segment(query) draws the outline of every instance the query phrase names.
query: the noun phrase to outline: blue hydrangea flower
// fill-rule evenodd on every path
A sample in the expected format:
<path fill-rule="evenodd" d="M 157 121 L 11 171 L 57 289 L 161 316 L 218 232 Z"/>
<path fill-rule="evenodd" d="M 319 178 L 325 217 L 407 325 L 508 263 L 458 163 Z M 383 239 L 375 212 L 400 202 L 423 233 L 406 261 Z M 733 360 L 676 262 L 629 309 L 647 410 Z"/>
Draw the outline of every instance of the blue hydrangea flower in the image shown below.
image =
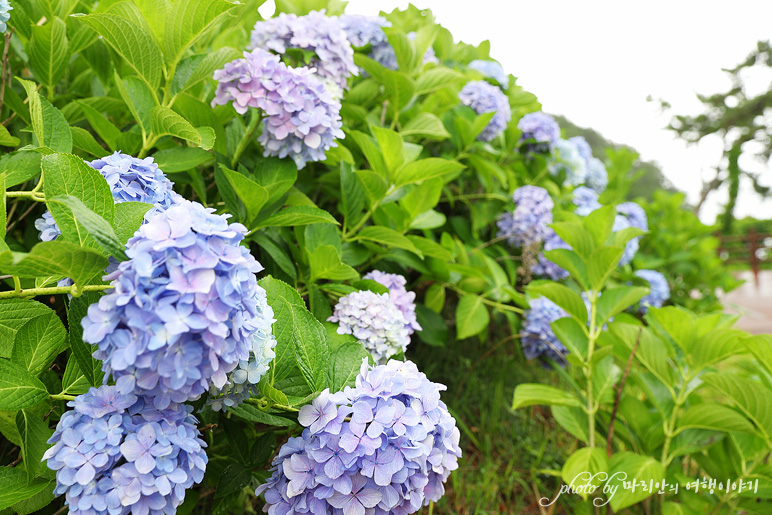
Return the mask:
<path fill-rule="evenodd" d="M 598 200 L 600 195 L 594 190 L 585 186 L 581 186 L 574 189 L 572 202 L 577 206 L 575 212 L 581 216 L 586 216 L 597 209 L 602 207 Z"/>
<path fill-rule="evenodd" d="M 7 23 L 10 18 L 10 11 L 14 9 L 10 4 L 8 0 L 0 0 L 0 33 L 5 33 L 7 29 Z"/>
<path fill-rule="evenodd" d="M 631 262 L 637 253 L 639 246 L 640 237 L 635 237 L 628 241 L 625 247 L 623 255 L 618 265 L 623 266 Z M 613 233 L 631 227 L 632 226 L 628 218 L 622 215 L 616 215 L 612 229 Z"/>
<path fill-rule="evenodd" d="M 263 511 L 270 514 L 412 514 L 444 495 L 444 484 L 462 454 L 458 444 L 460 435 L 453 418 L 439 396 L 446 386 L 429 381 L 412 362 L 389 361 L 386 365 L 369 367 L 365 359 L 356 380 L 356 386 L 332 395 L 326 390 L 310 405 L 302 407 L 297 420 L 306 428 L 300 437 L 290 439 L 280 450 L 273 462 L 273 475 L 255 491 L 266 496 Z"/>
<path fill-rule="evenodd" d="M 491 141 L 505 130 L 511 118 L 511 111 L 508 99 L 498 87 L 496 87 L 485 81 L 470 81 L 463 88 L 459 94 L 459 98 L 463 104 L 470 107 L 478 114 L 493 112 L 495 113 L 483 131 L 478 135 L 478 139 L 484 141 Z"/>
<path fill-rule="evenodd" d="M 344 137 L 340 112 L 341 104 L 335 100 L 321 81 L 307 68 L 289 68 L 275 56 L 261 49 L 250 52 L 244 52 L 244 58 L 233 61 L 214 73 L 214 77 L 219 83 L 212 105 L 222 105 L 232 101 L 236 111 L 243 115 L 249 107 L 259 108 L 264 113 L 262 133 L 257 140 L 263 145 L 264 156 L 292 157 L 299 169 L 304 168 L 307 162 L 325 160 L 325 152 L 336 145 L 335 139 Z"/>
<path fill-rule="evenodd" d="M 338 334 L 350 334 L 357 338 L 370 353 L 377 363 L 382 363 L 400 352 L 404 352 L 410 342 L 409 323 L 399 308 L 387 293 L 379 294 L 368 290 L 351 293 L 340 298 L 334 309 L 332 316 L 327 319 L 331 322 L 339 323 Z"/>
<path fill-rule="evenodd" d="M 564 310 L 545 297 L 540 297 L 529 301 L 529 308 L 525 314 L 525 320 L 522 330 L 521 344 L 526 359 L 534 359 L 541 356 L 551 359 L 557 362 L 564 362 L 567 349 L 558 339 L 551 327 L 552 322 L 569 316 Z"/>
<path fill-rule="evenodd" d="M 509 78 L 502 67 L 498 62 L 491 60 L 474 60 L 468 64 L 468 68 L 481 72 L 486 77 L 496 81 L 506 90 L 509 84 Z"/>
<path fill-rule="evenodd" d="M 626 216 L 632 227 L 640 228 L 643 231 L 648 231 L 648 225 L 647 216 L 644 209 L 638 204 L 634 202 L 624 202 L 626 203 L 619 204 L 616 209 L 618 214 Z"/>
<path fill-rule="evenodd" d="M 128 243 L 126 253 L 129 259 L 120 264 L 117 271 L 107 276 L 114 290 L 89 307 L 87 316 L 82 319 L 84 341 L 99 346 L 93 356 L 103 361 L 103 370 L 114 377 L 121 392 L 133 392 L 153 398 L 156 407 L 162 409 L 170 404 L 197 399 L 212 386 L 222 388 L 241 360 L 249 361 L 256 333 L 260 338 L 272 322 L 271 312 L 259 309 L 261 290 L 254 276 L 263 268 L 241 243 L 247 231 L 242 224 L 228 224 L 228 215 L 216 215 L 212 209 L 190 201 L 183 201 L 163 212 L 159 212 L 138 230 Z"/>
<path fill-rule="evenodd" d="M 43 456 L 49 468 L 56 471 L 55 495 L 64 495 L 70 513 L 98 515 L 138 513 L 173 513 L 184 500 L 186 490 L 202 481 L 208 459 L 204 449 L 207 445 L 199 437 L 196 418 L 191 415 L 192 407 L 173 403 L 161 411 L 145 400 L 130 393 L 122 393 L 117 386 L 104 385 L 79 396 L 67 404 L 74 409 L 64 413 L 48 443 L 52 445 Z"/>
<path fill-rule="evenodd" d="M 549 172 L 553 175 L 558 175 L 561 171 L 565 173 L 566 183 L 573 186 L 576 186 L 584 183 L 587 175 L 587 164 L 578 147 L 575 143 L 569 140 L 560 139 L 555 144 L 553 150 L 553 158 L 548 167 Z"/>
<path fill-rule="evenodd" d="M 532 268 L 533 275 L 547 277 L 555 281 L 569 277 L 569 273 L 565 270 L 545 257 L 544 253 L 540 253 L 535 264 Z M 560 236 L 550 229 L 550 234 L 545 238 L 544 242 L 543 251 L 548 251 L 558 249 L 572 249 Z"/>
<path fill-rule="evenodd" d="M 524 115 L 518 122 L 518 129 L 522 132 L 521 141 L 525 142 L 532 141 L 546 145 L 548 151 L 555 145 L 560 138 L 560 128 L 554 118 L 542 112 L 535 112 Z"/>
<path fill-rule="evenodd" d="M 352 75 L 356 75 L 358 70 L 353 59 L 354 52 L 338 18 L 325 16 L 324 12 L 312 11 L 308 15 L 300 16 L 293 14 L 282 13 L 271 19 L 257 22 L 251 34 L 250 49 L 266 49 L 284 55 L 288 49 L 298 49 L 316 54 L 309 63 L 319 76 L 330 81 L 342 89 L 347 89 L 348 78 Z"/>
<path fill-rule="evenodd" d="M 383 27 L 391 27 L 391 23 L 382 16 L 369 16 L 354 14 L 345 14 L 339 17 L 341 26 L 345 33 L 347 38 L 353 47 L 360 48 L 370 44 L 373 47 L 384 44 L 389 44 Z"/>
<path fill-rule="evenodd" d="M 154 161 L 153 157 L 139 159 L 117 151 L 106 157 L 92 161 L 87 164 L 101 173 L 105 178 L 111 190 L 115 202 L 120 203 L 130 201 L 142 202 L 151 204 L 155 207 L 145 214 L 145 221 L 149 220 L 156 211 L 166 209 L 180 202 L 183 198 L 172 190 L 173 184 Z M 55 240 L 61 233 L 50 213 L 46 211 L 43 216 L 35 221 L 35 226 L 40 233 L 39 237 L 43 241 Z"/>
<path fill-rule="evenodd" d="M 408 331 L 408 335 L 412 335 L 416 331 L 422 330 L 416 318 L 415 292 L 407 291 L 406 286 L 406 278 L 400 274 L 388 273 L 377 270 L 373 270 L 362 278 L 374 280 L 389 289 L 389 295 L 392 302 L 397 306 L 404 316 L 407 323 L 406 327 Z"/>
<path fill-rule="evenodd" d="M 650 293 L 643 297 L 639 303 L 639 311 L 645 314 L 650 307 L 657 308 L 661 307 L 670 297 L 670 288 L 667 280 L 664 275 L 657 271 L 653 270 L 637 270 L 635 275 L 649 283 Z"/>
<path fill-rule="evenodd" d="M 513 212 L 504 214 L 497 222 L 500 237 L 506 237 L 510 244 L 517 247 L 525 247 L 542 242 L 551 232 L 549 225 L 553 220 L 552 210 L 555 204 L 546 189 L 535 186 L 528 185 L 518 188 L 512 196 L 516 206 Z"/>
<path fill-rule="evenodd" d="M 598 193 L 602 193 L 606 188 L 608 184 L 608 174 L 605 166 L 603 162 L 595 157 L 591 157 L 587 164 L 587 174 L 585 182 L 586 185 Z"/>
<path fill-rule="evenodd" d="M 580 136 L 575 136 L 568 139 L 575 145 L 581 156 L 584 161 L 587 162 L 593 157 L 591 148 L 589 144 L 584 137 Z"/>

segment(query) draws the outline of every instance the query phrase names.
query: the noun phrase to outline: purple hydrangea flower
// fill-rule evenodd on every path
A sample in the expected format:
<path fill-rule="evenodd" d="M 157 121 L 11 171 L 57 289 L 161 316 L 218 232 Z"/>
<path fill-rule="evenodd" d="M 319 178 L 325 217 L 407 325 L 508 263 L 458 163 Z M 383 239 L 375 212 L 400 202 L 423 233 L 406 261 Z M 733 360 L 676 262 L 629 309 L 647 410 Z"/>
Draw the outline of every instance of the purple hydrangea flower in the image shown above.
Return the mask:
<path fill-rule="evenodd" d="M 142 202 L 151 204 L 155 207 L 145 214 L 145 222 L 158 210 L 164 210 L 180 202 L 183 198 L 172 190 L 173 184 L 154 161 L 153 157 L 140 159 L 116 151 L 114 154 L 86 163 L 101 173 L 105 178 L 111 190 L 115 202 L 120 203 L 130 201 Z M 39 237 L 43 241 L 55 240 L 61 233 L 50 213 L 46 211 L 41 218 L 35 221 L 35 226 L 40 233 Z"/>
<path fill-rule="evenodd" d="M 506 237 L 510 244 L 517 247 L 525 247 L 542 241 L 552 232 L 548 226 L 553 220 L 552 210 L 555 204 L 546 189 L 536 186 L 526 185 L 514 191 L 513 198 L 516 207 L 512 213 L 506 213 L 498 220 L 497 225 L 499 229 L 499 237 Z"/>
<path fill-rule="evenodd" d="M 537 263 L 532 268 L 533 275 L 547 277 L 555 281 L 568 277 L 569 273 L 565 270 L 545 257 L 542 252 L 538 257 Z M 550 234 L 545 238 L 543 250 L 548 251 L 558 249 L 572 249 L 563 239 L 550 229 Z"/>
<path fill-rule="evenodd" d="M 351 293 L 340 298 L 334 309 L 333 315 L 327 321 L 339 323 L 338 334 L 351 334 L 358 339 L 371 354 L 374 360 L 379 363 L 384 362 L 389 358 L 400 352 L 404 352 L 410 342 L 409 323 L 398 306 L 387 293 L 379 294 L 366 290 Z"/>
<path fill-rule="evenodd" d="M 637 270 L 635 275 L 649 283 L 650 293 L 643 297 L 639 303 L 639 311 L 645 314 L 649 308 L 660 308 L 670 297 L 670 288 L 667 280 L 664 275 L 657 271 L 653 270 Z"/>
<path fill-rule="evenodd" d="M 137 513 L 173 513 L 184 500 L 185 490 L 202 481 L 207 463 L 206 444 L 199 437 L 196 418 L 191 415 L 192 407 L 173 403 L 161 411 L 142 398 L 130 393 L 122 393 L 117 386 L 104 385 L 78 397 L 67 404 L 74 409 L 64 413 L 48 443 L 52 445 L 43 456 L 49 468 L 56 471 L 55 495 L 65 495 L 70 513 L 100 515 Z"/>
<path fill-rule="evenodd" d="M 564 362 L 567 349 L 558 339 L 551 327 L 551 323 L 568 315 L 564 310 L 545 297 L 540 297 L 529 301 L 529 309 L 525 314 L 525 322 L 522 330 L 523 336 L 521 340 L 522 349 L 527 360 L 534 359 L 541 356 L 551 359 L 557 362 Z"/>
<path fill-rule="evenodd" d="M 603 206 L 598 202 L 599 196 L 597 192 L 590 188 L 583 186 L 581 186 L 574 189 L 572 202 L 577 206 L 575 212 L 581 216 L 586 216 Z"/>
<path fill-rule="evenodd" d="M 566 183 L 573 186 L 577 186 L 585 182 L 587 174 L 587 164 L 578 147 L 575 143 L 569 140 L 560 139 L 555 144 L 553 148 L 553 160 L 549 165 L 548 170 L 553 175 L 558 175 L 561 171 L 565 172 Z"/>
<path fill-rule="evenodd" d="M 576 147 L 584 161 L 587 162 L 592 158 L 592 150 L 589 144 L 584 137 L 580 136 L 575 136 L 568 139 L 573 143 Z"/>
<path fill-rule="evenodd" d="M 406 289 L 406 281 L 405 277 L 399 274 L 386 273 L 378 270 L 374 270 L 364 276 L 363 279 L 372 279 L 388 288 L 390 298 L 403 314 L 407 322 L 408 335 L 412 335 L 417 330 L 422 330 L 416 318 L 415 292 L 408 292 Z"/>
<path fill-rule="evenodd" d="M 281 449 L 273 462 L 273 474 L 255 493 L 265 495 L 266 504 L 262 511 L 271 514 L 397 514 L 409 514 L 442 497 L 446 481 L 461 455 L 459 432 L 440 395 L 446 386 L 430 382 L 412 362 L 389 361 L 386 365 L 369 367 L 364 359 L 355 387 L 332 395 L 326 390 L 310 405 L 302 407 L 298 419 L 306 428 L 300 437 L 290 439 Z"/>
<path fill-rule="evenodd" d="M 463 88 L 459 94 L 459 98 L 463 104 L 470 107 L 478 114 L 493 112 L 495 113 L 485 128 L 478 137 L 479 140 L 486 141 L 491 141 L 505 130 L 511 118 L 511 111 L 508 99 L 498 87 L 496 87 L 485 81 L 470 81 Z"/>
<path fill-rule="evenodd" d="M 7 29 L 7 23 L 10 18 L 10 11 L 14 9 L 10 4 L 8 0 L 0 0 L 0 33 L 5 33 Z"/>
<path fill-rule="evenodd" d="M 361 48 L 369 44 L 373 47 L 384 44 L 389 44 L 383 27 L 391 27 L 391 23 L 382 16 L 368 16 L 353 14 L 345 14 L 339 17 L 341 26 L 345 33 L 347 38 L 353 47 Z"/>
<path fill-rule="evenodd" d="M 260 307 L 261 287 L 257 285 L 255 274 L 263 268 L 240 243 L 248 230 L 240 224 L 228 224 L 228 215 L 215 215 L 213 210 L 191 201 L 183 201 L 163 212 L 159 212 L 138 230 L 128 243 L 126 253 L 130 259 L 121 263 L 116 271 L 105 278 L 112 281 L 113 290 L 89 307 L 87 316 L 82 319 L 84 341 L 99 345 L 93 356 L 103 361 L 103 370 L 114 377 L 120 390 L 152 397 L 157 407 L 162 409 L 171 404 L 197 399 L 211 387 L 224 388 L 229 375 L 243 359 L 249 361 L 255 337 L 262 338 L 272 322 L 272 313 Z"/>
<path fill-rule="evenodd" d="M 606 188 L 608 184 L 608 174 L 605 166 L 603 162 L 597 158 L 591 157 L 588 162 L 587 167 L 587 174 L 585 184 L 592 189 L 601 194 Z"/>
<path fill-rule="evenodd" d="M 281 13 L 277 17 L 257 22 L 251 34 L 250 49 L 266 49 L 284 55 L 288 49 L 298 49 L 316 54 L 309 63 L 319 76 L 335 84 L 342 89 L 347 89 L 347 79 L 352 75 L 356 75 L 358 70 L 353 59 L 353 49 L 338 17 L 328 17 L 322 12 L 313 11 L 302 17 L 294 14 Z"/>
<path fill-rule="evenodd" d="M 521 141 L 534 141 L 537 143 L 542 143 L 547 144 L 547 150 L 551 149 L 554 144 L 560 139 L 560 128 L 554 118 L 542 112 L 533 112 L 525 115 L 518 121 L 518 128 L 522 133 Z"/>
<path fill-rule="evenodd" d="M 278 57 L 258 48 L 251 52 L 244 52 L 244 59 L 237 59 L 214 73 L 214 77 L 219 83 L 212 105 L 220 105 L 232 102 L 236 111 L 242 114 L 251 106 L 264 112 L 263 129 L 258 139 L 263 146 L 265 156 L 291 157 L 300 170 L 310 161 L 319 161 L 325 159 L 325 152 L 336 145 L 335 139 L 344 137 L 340 112 L 341 106 L 309 68 L 290 68 L 281 62 Z"/>
<path fill-rule="evenodd" d="M 618 265 L 623 266 L 631 262 L 635 256 L 639 248 L 639 243 L 640 237 L 635 237 L 627 242 L 621 259 Z M 632 226 L 628 218 L 622 215 L 616 215 L 612 229 L 613 233 L 631 227 Z"/>
<path fill-rule="evenodd" d="M 640 228 L 643 231 L 648 231 L 648 225 L 647 216 L 644 209 L 638 204 L 634 202 L 625 202 L 617 206 L 617 213 L 626 216 L 632 227 Z"/>
<path fill-rule="evenodd" d="M 486 77 L 496 81 L 506 90 L 509 84 L 509 79 L 502 66 L 498 62 L 491 60 L 474 60 L 468 64 L 468 68 L 481 72 Z"/>

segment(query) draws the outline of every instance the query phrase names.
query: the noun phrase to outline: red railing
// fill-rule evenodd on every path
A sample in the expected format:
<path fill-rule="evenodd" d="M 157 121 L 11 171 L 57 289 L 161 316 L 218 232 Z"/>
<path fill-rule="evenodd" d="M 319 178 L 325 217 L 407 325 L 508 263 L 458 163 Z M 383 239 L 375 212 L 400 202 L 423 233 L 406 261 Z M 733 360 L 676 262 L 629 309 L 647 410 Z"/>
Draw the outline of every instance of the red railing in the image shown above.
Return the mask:
<path fill-rule="evenodd" d="M 766 241 L 772 238 L 772 234 L 759 234 L 755 230 L 751 229 L 746 235 L 726 235 L 716 234 L 720 241 L 720 245 L 718 249 L 718 256 L 727 264 L 748 264 L 753 272 L 756 285 L 758 286 L 760 266 L 765 259 L 764 251 L 768 248 Z"/>

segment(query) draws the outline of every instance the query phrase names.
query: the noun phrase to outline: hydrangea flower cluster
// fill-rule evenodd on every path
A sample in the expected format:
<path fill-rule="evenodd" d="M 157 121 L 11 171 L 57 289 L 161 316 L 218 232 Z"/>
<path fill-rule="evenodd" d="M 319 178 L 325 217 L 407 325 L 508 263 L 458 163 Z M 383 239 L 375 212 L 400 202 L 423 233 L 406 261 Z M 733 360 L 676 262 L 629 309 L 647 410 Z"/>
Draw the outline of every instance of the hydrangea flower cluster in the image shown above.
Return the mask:
<path fill-rule="evenodd" d="M 363 279 L 371 279 L 388 288 L 391 301 L 395 304 L 402 313 L 405 318 L 408 335 L 412 335 L 416 331 L 422 330 L 416 318 L 415 292 L 407 291 L 406 286 L 407 281 L 405 277 L 399 274 L 388 273 L 377 270 L 374 270 L 364 276 Z"/>
<path fill-rule="evenodd" d="M 508 99 L 500 89 L 483 80 L 471 81 L 464 86 L 459 94 L 459 98 L 463 104 L 470 107 L 478 114 L 493 112 L 495 113 L 482 132 L 478 135 L 478 139 L 484 141 L 491 141 L 505 130 L 511 118 L 511 111 Z"/>
<path fill-rule="evenodd" d="M 603 206 L 598 202 L 599 196 L 596 191 L 588 187 L 581 186 L 574 189 L 572 202 L 577 206 L 575 212 L 581 216 L 586 216 Z"/>
<path fill-rule="evenodd" d="M 533 112 L 525 115 L 518 121 L 518 129 L 522 132 L 521 141 L 525 142 L 530 141 L 534 141 L 538 144 L 546 144 L 546 151 L 549 151 L 557 142 L 560 138 L 560 127 L 553 117 L 542 112 Z"/>
<path fill-rule="evenodd" d="M 551 327 L 551 323 L 568 315 L 564 310 L 545 297 L 540 297 L 529 301 L 529 309 L 525 314 L 525 322 L 522 330 L 523 334 L 521 341 L 522 348 L 526 359 L 534 359 L 541 356 L 551 359 L 557 362 L 565 362 L 564 355 L 568 352 L 566 348 L 558 339 Z"/>
<path fill-rule="evenodd" d="M 383 27 L 391 27 L 391 23 L 382 16 L 369 16 L 353 14 L 345 14 L 339 17 L 341 26 L 345 33 L 347 38 L 353 47 L 359 48 L 364 47 L 369 44 L 373 48 L 384 44 L 388 45 L 388 41 L 385 33 Z"/>
<path fill-rule="evenodd" d="M 481 72 L 486 77 L 496 81 L 506 90 L 509 85 L 509 78 L 502 67 L 498 62 L 491 60 L 474 60 L 468 64 L 468 68 Z"/>
<path fill-rule="evenodd" d="M 568 277 L 569 273 L 565 270 L 545 257 L 542 251 L 532 269 L 534 275 L 547 277 L 555 281 Z M 543 251 L 547 251 L 558 249 L 571 249 L 571 246 L 566 243 L 561 237 L 557 235 L 554 231 L 550 230 L 550 234 L 545 238 L 544 242 Z"/>
<path fill-rule="evenodd" d="M 623 266 L 631 262 L 637 253 L 639 246 L 640 237 L 635 237 L 627 242 L 621 259 L 618 265 Z M 633 227 L 627 217 L 617 214 L 612 229 L 613 233 L 631 227 Z"/>
<path fill-rule="evenodd" d="M 265 493 L 266 506 L 262 509 L 269 514 L 323 514 L 344 515 L 387 514 L 411 514 L 433 501 L 439 500 L 444 493 L 443 483 L 456 468 L 460 456 L 459 429 L 439 396 L 446 386 L 429 381 L 412 362 L 390 361 L 386 364 L 369 368 L 365 359 L 356 380 L 356 386 L 331 396 L 326 389 L 309 405 L 300 409 L 299 422 L 306 427 L 301 437 L 291 438 L 281 449 L 273 462 L 273 475 L 255 493 Z"/>
<path fill-rule="evenodd" d="M 667 279 L 660 272 L 653 270 L 637 270 L 635 275 L 649 283 L 650 293 L 643 297 L 639 303 L 639 311 L 645 314 L 649 308 L 660 308 L 670 297 L 670 288 Z"/>
<path fill-rule="evenodd" d="M 617 206 L 617 215 L 614 222 L 613 231 L 618 231 L 630 227 L 634 227 L 648 232 L 648 225 L 646 213 L 641 206 L 633 202 L 625 202 Z M 640 235 L 630 240 L 626 245 L 624 253 L 619 265 L 624 265 L 630 263 L 639 249 Z"/>
<path fill-rule="evenodd" d="M 52 445 L 43 456 L 49 468 L 56 471 L 57 486 L 54 491 L 55 496 L 65 494 L 70 513 L 101 515 L 153 513 L 174 513 L 185 497 L 185 490 L 202 481 L 208 459 L 204 449 L 207 445 L 201 439 L 191 407 L 175 403 L 160 411 L 143 398 L 130 393 L 122 393 L 117 386 L 104 386 L 92 389 L 67 404 L 74 409 L 64 413 L 48 443 Z"/>
<path fill-rule="evenodd" d="M 585 183 L 588 187 L 601 194 L 606 188 L 608 184 L 608 174 L 604 163 L 599 158 L 592 157 L 588 160 L 587 167 L 587 173 Z"/>
<path fill-rule="evenodd" d="M 353 59 L 354 52 L 338 17 L 327 17 L 324 12 L 312 11 L 308 15 L 300 16 L 293 14 L 282 13 L 271 19 L 257 22 L 251 34 L 250 49 L 264 49 L 283 54 L 289 49 L 298 49 L 316 54 L 309 63 L 319 76 L 337 85 L 338 88 L 347 89 L 347 80 L 352 75 L 356 75 L 358 71 Z"/>
<path fill-rule="evenodd" d="M 586 163 L 593 157 L 591 148 L 589 144 L 584 137 L 580 136 L 576 136 L 569 138 L 569 141 L 575 145 L 579 153 Z"/>
<path fill-rule="evenodd" d="M 138 230 L 128 243 L 126 253 L 130 259 L 119 264 L 118 270 L 105 278 L 112 281 L 113 290 L 91 306 L 82 321 L 84 341 L 99 345 L 93 356 L 103 361 L 103 370 L 114 377 L 120 394 L 132 392 L 152 398 L 155 406 L 161 410 L 174 403 L 197 399 L 213 385 L 219 389 L 226 385 L 228 373 L 236 368 L 241 360 L 249 360 L 256 334 L 260 338 L 273 321 L 268 310 L 260 309 L 259 288 L 254 274 L 263 268 L 240 243 L 248 230 L 241 224 L 228 224 L 228 215 L 217 215 L 200 204 L 184 200 L 163 212 L 159 212 Z"/>
<path fill-rule="evenodd" d="M 350 334 L 357 338 L 370 353 L 377 363 L 382 363 L 392 356 L 405 351 L 410 341 L 409 323 L 400 309 L 390 297 L 388 293 L 378 294 L 368 290 L 351 293 L 340 298 L 333 311 L 333 315 L 328 318 L 329 322 L 339 323 L 338 334 Z"/>
<path fill-rule="evenodd" d="M 5 33 L 7 29 L 7 23 L 10 18 L 10 11 L 14 9 L 10 4 L 8 0 L 0 0 L 0 33 Z"/>
<path fill-rule="evenodd" d="M 557 175 L 562 171 L 565 173 L 566 183 L 573 186 L 577 186 L 585 182 L 587 174 L 587 163 L 578 147 L 573 141 L 560 139 L 555 144 L 553 150 L 553 155 L 554 159 L 550 162 L 548 169 L 552 175 Z"/>
<path fill-rule="evenodd" d="M 148 211 L 145 216 L 145 221 L 149 220 L 155 212 L 166 209 L 180 202 L 183 198 L 172 190 L 173 184 L 165 175 L 151 157 L 140 159 L 116 151 L 112 155 L 86 163 L 101 173 L 106 179 L 116 203 L 132 201 L 141 202 L 152 204 L 154 208 Z M 53 241 L 62 233 L 50 213 L 46 211 L 41 218 L 35 221 L 35 226 L 40 233 L 39 237 L 43 241 Z"/>
<path fill-rule="evenodd" d="M 258 140 L 263 146 L 265 156 L 291 157 L 301 170 L 307 162 L 323 160 L 328 149 L 337 146 L 335 139 L 344 137 L 340 112 L 341 105 L 309 68 L 288 68 L 278 57 L 258 48 L 251 52 L 244 52 L 244 59 L 237 59 L 214 73 L 214 79 L 219 81 L 212 105 L 220 105 L 232 102 L 237 113 L 244 114 L 250 106 L 264 111 L 263 130 Z"/>
<path fill-rule="evenodd" d="M 499 229 L 499 237 L 506 237 L 510 244 L 517 247 L 526 247 L 544 240 L 553 231 L 547 226 L 553 222 L 552 210 L 555 204 L 546 189 L 537 186 L 527 185 L 519 188 L 512 194 L 516 207 L 512 213 L 506 213 L 496 222 Z"/>
<path fill-rule="evenodd" d="M 384 67 L 393 70 L 398 70 L 399 66 L 396 54 L 394 49 L 388 41 L 378 44 L 374 44 L 371 48 L 371 52 L 370 57 Z M 439 63 L 433 48 L 429 47 L 423 57 L 422 64 L 435 63 Z M 418 35 L 414 32 L 408 32 L 407 37 L 414 41 Z"/>

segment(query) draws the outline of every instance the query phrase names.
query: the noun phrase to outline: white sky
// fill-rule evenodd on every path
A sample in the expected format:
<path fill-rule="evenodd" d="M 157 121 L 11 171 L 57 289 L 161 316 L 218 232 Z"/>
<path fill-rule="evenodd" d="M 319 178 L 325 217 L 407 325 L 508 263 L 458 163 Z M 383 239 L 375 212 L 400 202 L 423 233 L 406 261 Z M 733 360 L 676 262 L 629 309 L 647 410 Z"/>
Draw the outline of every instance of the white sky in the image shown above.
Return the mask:
<path fill-rule="evenodd" d="M 772 1 L 766 0 L 655 0 L 639 1 L 585 0 L 413 0 L 417 7 L 431 9 L 438 21 L 452 32 L 455 39 L 474 44 L 490 39 L 492 57 L 501 62 L 507 72 L 519 77 L 518 84 L 537 95 L 545 111 L 564 115 L 578 125 L 593 128 L 610 140 L 635 147 L 644 159 L 658 162 L 668 178 L 694 202 L 698 198 L 702 178 L 712 178 L 712 168 L 718 163 L 722 149 L 720 141 L 703 141 L 699 147 L 688 147 L 664 129 L 671 115 L 660 113 L 658 104 L 645 101 L 648 95 L 666 100 L 672 104 L 674 114 L 696 114 L 701 111 L 695 92 L 707 94 L 724 90 L 730 83 L 720 68 L 733 67 L 754 49 L 757 40 L 772 38 Z M 347 13 L 374 14 L 408 6 L 406 0 L 350 0 Z M 737 215 L 772 219 L 772 201 L 761 202 L 752 192 L 746 190 L 737 206 Z M 702 212 L 702 219 L 711 223 L 726 199 L 726 191 L 711 195 Z M 769 170 L 764 165 L 755 170 Z"/>

